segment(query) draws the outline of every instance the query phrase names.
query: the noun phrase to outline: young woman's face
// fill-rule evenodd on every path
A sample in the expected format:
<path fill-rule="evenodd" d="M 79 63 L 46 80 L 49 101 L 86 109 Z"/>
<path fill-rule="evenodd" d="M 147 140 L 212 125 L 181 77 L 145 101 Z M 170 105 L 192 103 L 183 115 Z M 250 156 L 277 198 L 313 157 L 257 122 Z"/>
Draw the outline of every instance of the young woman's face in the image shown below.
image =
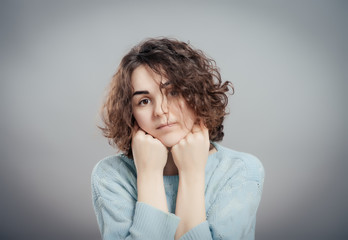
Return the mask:
<path fill-rule="evenodd" d="M 159 140 L 167 147 L 171 147 L 178 143 L 182 139 L 191 131 L 196 119 L 194 112 L 191 108 L 189 108 L 185 100 L 178 93 L 168 90 L 162 89 L 162 93 L 160 87 L 160 83 L 166 83 L 167 79 L 161 79 L 161 76 L 155 73 L 147 67 L 141 65 L 134 70 L 131 77 L 132 85 L 134 90 L 132 98 L 133 115 L 140 128 L 146 132 Z"/>

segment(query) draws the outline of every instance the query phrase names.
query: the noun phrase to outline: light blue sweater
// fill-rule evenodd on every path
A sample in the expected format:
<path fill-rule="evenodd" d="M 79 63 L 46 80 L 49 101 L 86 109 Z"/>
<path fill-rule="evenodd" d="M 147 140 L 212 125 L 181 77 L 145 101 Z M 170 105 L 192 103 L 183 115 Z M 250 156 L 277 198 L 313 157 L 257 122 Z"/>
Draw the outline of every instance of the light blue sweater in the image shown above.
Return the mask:
<path fill-rule="evenodd" d="M 174 214 L 179 180 L 179 176 L 164 176 L 164 181 L 169 213 L 164 212 L 147 204 L 137 201 L 137 192 L 136 169 L 132 160 L 121 154 L 116 156 L 110 156 L 100 161 L 93 170 L 91 179 L 93 204 L 101 234 L 104 240 L 126 239 L 131 240 L 173 240 L 180 218 Z M 218 151 L 209 156 L 206 166 L 205 183 L 205 203 L 207 220 L 192 229 L 181 237 L 181 240 L 227 239 L 231 240 L 244 239 L 254 239 L 255 231 L 256 212 L 261 198 L 264 178 L 264 170 L 260 161 L 252 155 L 231 150 L 216 143 L 212 143 Z"/>

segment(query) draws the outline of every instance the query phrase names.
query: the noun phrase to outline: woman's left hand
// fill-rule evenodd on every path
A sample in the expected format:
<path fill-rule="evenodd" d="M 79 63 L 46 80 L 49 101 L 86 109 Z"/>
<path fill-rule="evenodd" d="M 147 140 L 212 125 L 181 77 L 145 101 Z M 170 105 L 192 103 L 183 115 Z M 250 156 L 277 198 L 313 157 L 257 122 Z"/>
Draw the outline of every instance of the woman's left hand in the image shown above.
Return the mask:
<path fill-rule="evenodd" d="M 201 122 L 200 125 L 194 125 L 191 132 L 184 138 L 172 147 L 171 151 L 175 164 L 178 169 L 179 173 L 189 174 L 198 172 L 204 174 L 205 170 L 205 166 L 208 158 L 210 142 L 209 141 L 209 134 L 208 129 Z"/>
<path fill-rule="evenodd" d="M 179 182 L 175 214 L 181 219 L 175 235 L 175 239 L 178 239 L 188 231 L 206 220 L 204 193 L 205 179 L 205 168 L 209 153 L 209 135 L 208 130 L 202 123 L 199 125 L 195 125 L 190 133 L 178 143 L 172 147 L 171 152 L 175 163 L 179 172 Z"/>

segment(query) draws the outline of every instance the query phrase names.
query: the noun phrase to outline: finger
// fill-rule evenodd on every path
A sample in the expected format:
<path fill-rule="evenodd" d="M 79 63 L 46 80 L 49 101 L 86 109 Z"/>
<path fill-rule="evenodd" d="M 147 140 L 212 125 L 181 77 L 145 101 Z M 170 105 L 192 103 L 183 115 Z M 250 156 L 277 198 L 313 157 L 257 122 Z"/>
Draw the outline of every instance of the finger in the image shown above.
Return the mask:
<path fill-rule="evenodd" d="M 191 131 L 193 133 L 197 133 L 202 131 L 201 126 L 197 124 L 194 124 Z"/>
<path fill-rule="evenodd" d="M 205 138 L 209 138 L 209 130 L 204 124 L 202 120 L 200 123 L 201 132 L 202 131 L 205 137 Z"/>
<path fill-rule="evenodd" d="M 145 132 L 141 129 L 137 123 L 136 121 L 134 124 L 134 125 L 132 133 L 132 137 L 133 137 L 137 134 L 144 134 L 145 136 Z"/>
<path fill-rule="evenodd" d="M 171 151 L 174 151 L 179 148 L 180 145 L 184 145 L 186 143 L 187 139 L 187 138 L 190 133 L 184 138 L 183 138 L 173 146 L 171 147 Z"/>
<path fill-rule="evenodd" d="M 204 124 L 202 118 L 199 122 L 199 123 L 194 124 L 193 128 L 192 129 L 192 133 L 194 133 L 203 132 L 206 128 Z"/>

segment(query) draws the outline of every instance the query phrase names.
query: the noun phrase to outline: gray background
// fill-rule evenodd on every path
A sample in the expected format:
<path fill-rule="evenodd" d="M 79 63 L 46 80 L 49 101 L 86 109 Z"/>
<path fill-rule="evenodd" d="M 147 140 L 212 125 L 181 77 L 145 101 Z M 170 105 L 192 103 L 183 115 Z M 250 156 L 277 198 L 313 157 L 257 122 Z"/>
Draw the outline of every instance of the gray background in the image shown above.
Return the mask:
<path fill-rule="evenodd" d="M 257 240 L 282 239 L 348 239 L 347 212 L 348 192 L 346 176 L 348 155 L 347 102 L 347 1 L 296 1 L 126 1 L 0 1 L 0 61 L 1 79 L 0 102 L 1 119 L 0 130 L 1 156 L 0 179 L 0 239 L 100 239 L 90 193 L 90 174 L 94 165 L 104 157 L 115 153 L 95 126 L 99 123 L 98 110 L 105 94 L 105 90 L 122 56 L 135 44 L 147 37 L 167 36 L 190 42 L 214 58 L 220 67 L 223 78 L 234 83 L 236 92 L 230 99 L 230 114 L 225 123 L 225 138 L 222 144 L 234 149 L 252 153 L 261 159 L 266 170 L 266 177 L 263 196 L 259 209 L 256 230 Z"/>

